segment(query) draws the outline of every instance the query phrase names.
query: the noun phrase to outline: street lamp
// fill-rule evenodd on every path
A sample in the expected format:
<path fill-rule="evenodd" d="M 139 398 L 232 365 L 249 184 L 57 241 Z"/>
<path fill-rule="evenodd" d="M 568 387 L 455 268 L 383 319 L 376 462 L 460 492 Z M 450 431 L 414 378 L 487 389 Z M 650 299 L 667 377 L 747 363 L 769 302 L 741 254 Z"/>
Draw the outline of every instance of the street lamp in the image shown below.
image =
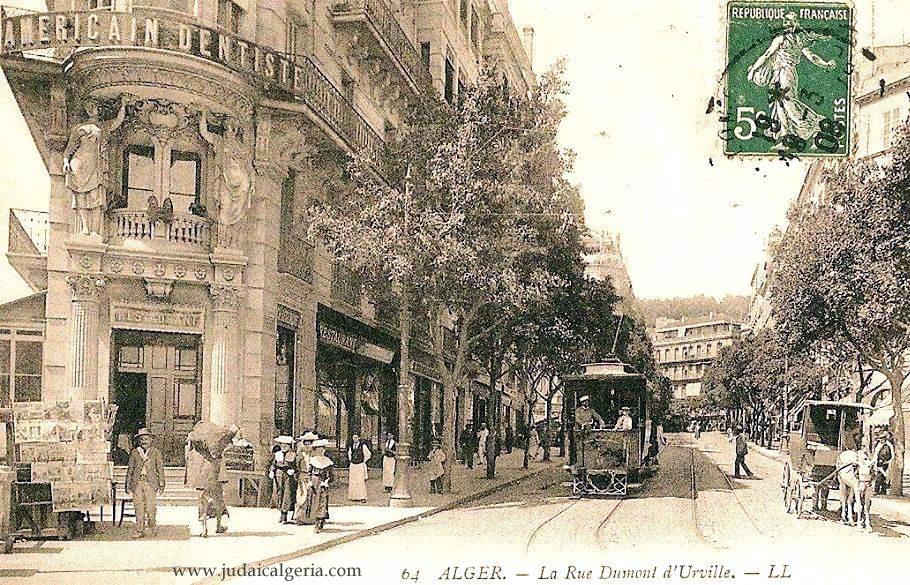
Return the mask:
<path fill-rule="evenodd" d="M 410 366 L 409 347 L 411 322 L 410 293 L 406 275 L 402 280 L 400 293 L 399 322 L 400 336 L 399 383 L 397 389 L 398 417 L 398 436 L 399 442 L 397 447 L 394 484 L 389 503 L 390 507 L 410 507 L 412 497 L 409 490 L 409 473 L 411 438 L 409 419 L 409 409 L 411 388 L 409 370 Z M 412 186 L 411 173 L 411 166 L 408 165 L 405 181 L 403 208 L 404 208 L 403 227 L 405 238 L 409 237 L 410 202 Z"/>

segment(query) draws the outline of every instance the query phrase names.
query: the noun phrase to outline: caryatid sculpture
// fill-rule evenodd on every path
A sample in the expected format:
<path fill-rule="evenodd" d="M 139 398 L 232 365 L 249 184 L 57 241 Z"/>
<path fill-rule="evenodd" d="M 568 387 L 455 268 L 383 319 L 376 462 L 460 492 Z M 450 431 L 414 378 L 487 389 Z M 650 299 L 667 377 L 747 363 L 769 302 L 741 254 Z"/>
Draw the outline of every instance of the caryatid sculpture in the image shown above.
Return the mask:
<path fill-rule="evenodd" d="M 125 105 L 121 99 L 117 115 L 113 119 L 104 121 L 99 120 L 98 101 L 89 97 L 84 104 L 88 119 L 72 128 L 63 157 L 63 167 L 66 187 L 72 192 L 71 206 L 77 213 L 76 233 L 84 235 L 100 234 L 104 207 L 106 200 L 105 174 L 108 170 L 106 152 L 111 133 L 123 123 L 125 116 Z"/>
<path fill-rule="evenodd" d="M 242 220 L 251 205 L 254 173 L 251 136 L 246 136 L 237 121 L 229 117 L 225 118 L 223 136 L 210 132 L 208 128 L 208 111 L 203 110 L 200 116 L 199 132 L 202 137 L 212 145 L 214 153 L 214 163 L 216 171 L 215 190 L 218 198 L 218 223 L 217 238 L 218 246 L 224 248 L 238 248 L 241 240 Z"/>

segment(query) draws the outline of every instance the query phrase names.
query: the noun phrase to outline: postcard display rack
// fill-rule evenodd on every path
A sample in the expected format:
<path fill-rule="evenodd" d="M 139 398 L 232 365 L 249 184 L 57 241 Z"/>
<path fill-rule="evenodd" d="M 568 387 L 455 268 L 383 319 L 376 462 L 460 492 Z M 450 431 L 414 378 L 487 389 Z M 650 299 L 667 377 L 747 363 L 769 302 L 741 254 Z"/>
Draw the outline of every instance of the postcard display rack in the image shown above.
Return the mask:
<path fill-rule="evenodd" d="M 110 431 L 117 406 L 108 406 L 104 400 L 67 401 L 26 402 L 13 404 L 13 435 L 15 444 L 17 476 L 15 487 L 15 504 L 17 523 L 22 536 L 54 537 L 68 538 L 82 534 L 84 513 L 111 503 L 113 465 L 110 461 Z"/>

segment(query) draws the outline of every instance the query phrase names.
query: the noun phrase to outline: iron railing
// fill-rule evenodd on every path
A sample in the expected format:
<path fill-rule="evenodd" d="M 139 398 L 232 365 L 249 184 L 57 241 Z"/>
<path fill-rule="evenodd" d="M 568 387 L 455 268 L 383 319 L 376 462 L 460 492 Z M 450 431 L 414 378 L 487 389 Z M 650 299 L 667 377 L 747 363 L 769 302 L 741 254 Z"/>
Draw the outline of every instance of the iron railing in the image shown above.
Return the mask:
<path fill-rule="evenodd" d="M 402 28 L 386 0 L 343 0 L 334 4 L 331 8 L 332 14 L 341 14 L 362 11 L 376 30 L 394 58 L 419 89 L 422 83 L 428 79 L 429 73 L 423 62 L 420 53 Z"/>
<path fill-rule="evenodd" d="M 282 234 L 278 256 L 278 272 L 292 275 L 307 283 L 312 283 L 313 279 L 314 251 L 314 244 L 299 236 Z"/>

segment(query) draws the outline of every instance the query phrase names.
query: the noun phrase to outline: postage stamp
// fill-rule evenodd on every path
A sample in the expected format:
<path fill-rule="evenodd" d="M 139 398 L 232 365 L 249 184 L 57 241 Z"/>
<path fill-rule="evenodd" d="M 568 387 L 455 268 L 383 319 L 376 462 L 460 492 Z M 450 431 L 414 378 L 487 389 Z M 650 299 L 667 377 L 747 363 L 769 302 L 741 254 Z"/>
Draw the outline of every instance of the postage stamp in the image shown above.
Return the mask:
<path fill-rule="evenodd" d="M 725 154 L 742 156 L 809 157 L 845 157 L 850 151 L 850 113 L 853 34 L 852 7 L 846 3 L 730 1 L 727 6 L 728 27 L 727 34 L 726 102 L 723 133 Z"/>

